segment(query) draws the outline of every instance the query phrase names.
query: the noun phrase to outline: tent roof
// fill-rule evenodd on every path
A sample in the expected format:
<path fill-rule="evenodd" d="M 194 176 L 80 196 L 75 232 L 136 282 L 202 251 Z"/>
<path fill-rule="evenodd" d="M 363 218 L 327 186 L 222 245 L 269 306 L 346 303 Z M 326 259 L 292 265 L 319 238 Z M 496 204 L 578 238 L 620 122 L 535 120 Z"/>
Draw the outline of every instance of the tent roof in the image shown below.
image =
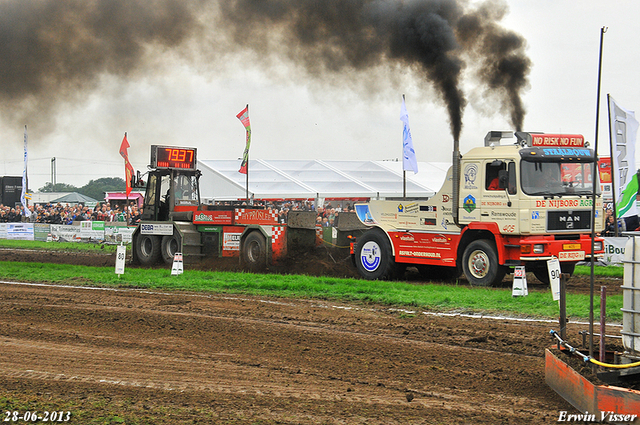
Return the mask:
<path fill-rule="evenodd" d="M 59 203 L 71 203 L 76 204 L 80 203 L 84 204 L 89 203 L 97 203 L 97 200 L 79 193 L 75 192 L 70 193 L 56 199 L 55 199 L 50 202 Z"/>
<path fill-rule="evenodd" d="M 311 199 L 317 197 L 325 198 L 356 197 L 401 197 L 403 193 L 402 163 L 397 161 L 361 161 L 337 160 L 333 161 L 311 160 L 268 160 L 258 159 L 249 161 L 249 193 L 256 198 L 298 198 Z M 202 171 L 201 189 L 202 197 L 216 199 L 245 198 L 245 175 L 238 172 L 240 160 L 199 160 L 199 167 Z M 436 162 L 432 163 L 420 162 L 419 173 L 415 174 L 411 171 L 406 173 L 407 197 L 426 197 L 433 196 L 443 184 L 449 164 Z"/>

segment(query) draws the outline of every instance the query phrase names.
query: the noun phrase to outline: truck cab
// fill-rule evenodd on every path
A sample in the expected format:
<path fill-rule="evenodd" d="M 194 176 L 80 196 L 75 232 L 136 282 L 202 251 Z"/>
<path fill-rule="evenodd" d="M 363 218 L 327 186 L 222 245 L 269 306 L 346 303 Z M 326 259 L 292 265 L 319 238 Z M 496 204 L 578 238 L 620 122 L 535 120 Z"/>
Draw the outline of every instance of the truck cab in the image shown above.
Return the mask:
<path fill-rule="evenodd" d="M 140 219 L 147 221 L 167 221 L 181 217 L 188 220 L 190 215 L 200 206 L 199 179 L 200 175 L 200 171 L 182 170 L 154 170 L 149 173 L 146 188 L 143 212 Z"/>

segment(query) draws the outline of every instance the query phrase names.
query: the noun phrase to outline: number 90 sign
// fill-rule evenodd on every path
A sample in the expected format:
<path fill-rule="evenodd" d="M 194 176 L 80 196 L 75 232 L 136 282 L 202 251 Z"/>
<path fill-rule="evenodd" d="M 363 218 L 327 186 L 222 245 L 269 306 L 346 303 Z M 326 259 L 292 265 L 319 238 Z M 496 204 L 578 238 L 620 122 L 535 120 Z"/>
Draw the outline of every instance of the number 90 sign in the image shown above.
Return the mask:
<path fill-rule="evenodd" d="M 560 262 L 556 257 L 547 261 L 547 266 L 550 280 L 550 284 L 554 301 L 560 300 L 560 276 L 561 272 L 560 267 Z"/>

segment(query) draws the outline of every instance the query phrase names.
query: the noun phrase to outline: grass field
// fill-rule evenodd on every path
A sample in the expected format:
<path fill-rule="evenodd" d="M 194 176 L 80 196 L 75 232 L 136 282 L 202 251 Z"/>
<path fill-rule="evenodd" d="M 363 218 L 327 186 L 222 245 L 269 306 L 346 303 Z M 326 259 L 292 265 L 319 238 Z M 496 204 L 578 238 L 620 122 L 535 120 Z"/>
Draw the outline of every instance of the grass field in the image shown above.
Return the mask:
<path fill-rule="evenodd" d="M 512 297 L 510 288 L 489 288 L 471 287 L 466 284 L 455 285 L 434 283 L 421 285 L 399 281 L 391 282 L 298 275 L 281 275 L 187 270 L 182 275 L 172 276 L 169 269 L 141 269 L 128 267 L 119 278 L 113 267 L 99 267 L 11 262 L 3 262 L 0 268 L 0 279 L 42 282 L 57 284 L 141 288 L 171 291 L 172 290 L 243 294 L 280 297 L 299 297 L 340 301 L 353 301 L 379 304 L 410 309 L 422 309 L 434 311 L 453 311 L 471 313 L 496 314 L 523 317 L 557 318 L 559 314 L 558 302 L 552 300 L 551 291 L 530 291 L 528 297 Z M 36 249 L 87 250 L 115 251 L 115 246 L 77 243 L 51 243 L 1 240 L 0 247 Z M 590 301 L 588 295 L 568 293 L 567 298 L 567 316 L 573 319 L 588 319 Z M 607 298 L 607 316 L 609 321 L 621 321 L 622 295 L 614 295 Z M 597 267 L 597 274 L 604 274 L 622 276 L 622 267 Z M 576 274 L 590 273 L 590 266 L 577 266 Z M 599 296 L 595 301 L 596 318 L 599 314 Z"/>

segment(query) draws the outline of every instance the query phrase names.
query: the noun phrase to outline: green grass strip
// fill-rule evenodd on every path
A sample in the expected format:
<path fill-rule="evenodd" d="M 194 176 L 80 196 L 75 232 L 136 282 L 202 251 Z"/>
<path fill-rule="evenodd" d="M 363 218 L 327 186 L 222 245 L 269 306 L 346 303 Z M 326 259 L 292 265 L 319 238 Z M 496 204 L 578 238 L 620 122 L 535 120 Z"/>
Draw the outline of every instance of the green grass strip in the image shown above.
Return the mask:
<path fill-rule="evenodd" d="M 414 309 L 507 315 L 520 317 L 555 318 L 559 316 L 558 302 L 552 300 L 551 291 L 531 291 L 527 297 L 512 297 L 510 288 L 482 288 L 463 285 L 421 284 L 401 282 L 391 282 L 298 275 L 282 275 L 186 270 L 182 275 L 172 276 L 169 269 L 151 269 L 127 268 L 121 277 L 115 274 L 115 268 L 17 262 L 0 262 L 0 279 L 59 284 L 124 288 L 141 288 L 170 291 L 174 290 L 213 293 L 227 293 L 282 297 L 296 297 L 340 301 L 353 301 Z M 589 295 L 568 293 L 567 298 L 567 316 L 574 319 L 587 319 L 589 315 Z M 612 321 L 621 321 L 622 294 L 607 297 L 607 318 Z M 599 298 L 595 300 L 595 311 L 599 314 Z"/>
<path fill-rule="evenodd" d="M 117 245 L 113 244 L 80 242 L 50 242 L 36 241 L 14 240 L 0 239 L 0 248 L 28 249 L 39 250 L 47 250 L 71 252 L 81 252 L 85 251 L 92 252 L 96 252 L 115 253 L 117 249 Z"/>
<path fill-rule="evenodd" d="M 615 265 L 609 266 L 594 266 L 594 275 L 598 276 L 613 277 L 622 278 L 624 273 L 624 267 Z M 577 265 L 573 274 L 578 275 L 591 275 L 591 266 L 583 266 Z"/>

